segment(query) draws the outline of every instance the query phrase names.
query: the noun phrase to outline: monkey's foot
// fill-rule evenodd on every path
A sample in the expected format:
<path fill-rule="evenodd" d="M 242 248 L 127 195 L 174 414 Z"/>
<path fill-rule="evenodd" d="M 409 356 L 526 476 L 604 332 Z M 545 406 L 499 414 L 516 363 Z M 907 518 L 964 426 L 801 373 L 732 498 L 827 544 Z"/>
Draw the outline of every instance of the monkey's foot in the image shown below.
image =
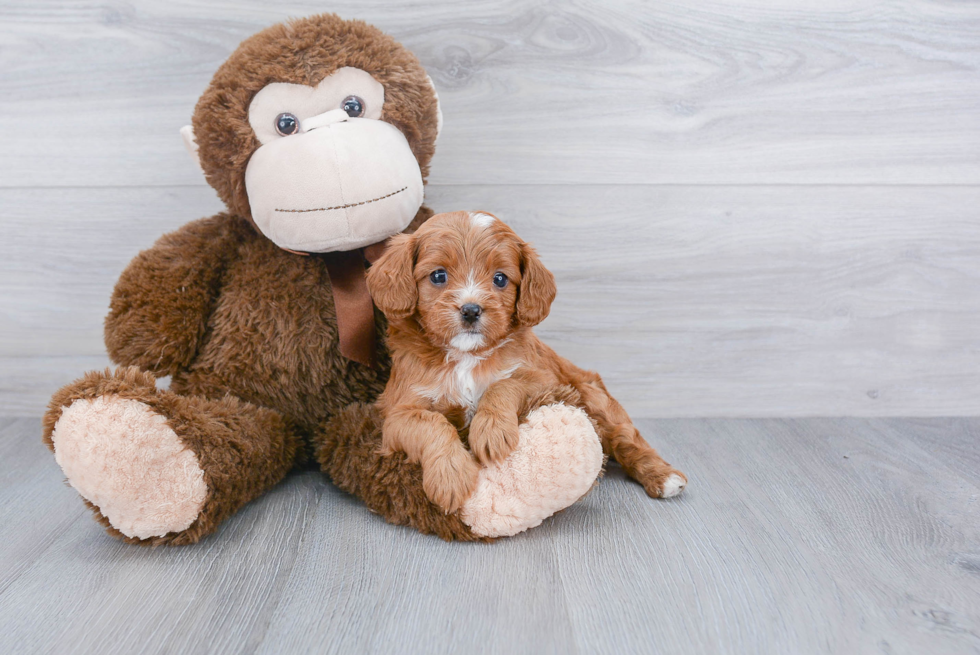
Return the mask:
<path fill-rule="evenodd" d="M 140 401 L 113 396 L 102 396 L 92 400 L 78 399 L 64 410 L 52 433 L 56 461 L 63 470 L 70 484 L 105 517 L 114 528 L 127 537 L 147 539 L 185 530 L 196 520 L 205 502 L 207 491 L 203 472 L 194 453 L 184 446 L 177 434 L 167 425 L 167 419 Z"/>
<path fill-rule="evenodd" d="M 94 372 L 59 391 L 44 418 L 45 442 L 54 450 L 55 458 L 72 487 L 91 505 L 98 519 L 113 532 L 134 541 L 160 538 L 187 530 L 197 519 L 205 503 L 208 490 L 198 458 L 174 431 L 156 406 L 159 395 L 152 376 L 134 369 L 120 369 L 113 374 Z"/>
<path fill-rule="evenodd" d="M 527 422 L 521 425 L 518 447 L 503 461 L 481 469 L 476 490 L 463 506 L 459 516 L 475 535 L 486 537 L 511 536 L 538 525 L 546 518 L 576 502 L 592 488 L 602 468 L 603 455 L 600 441 L 592 423 L 583 410 L 559 403 L 540 407 L 529 414 Z"/>

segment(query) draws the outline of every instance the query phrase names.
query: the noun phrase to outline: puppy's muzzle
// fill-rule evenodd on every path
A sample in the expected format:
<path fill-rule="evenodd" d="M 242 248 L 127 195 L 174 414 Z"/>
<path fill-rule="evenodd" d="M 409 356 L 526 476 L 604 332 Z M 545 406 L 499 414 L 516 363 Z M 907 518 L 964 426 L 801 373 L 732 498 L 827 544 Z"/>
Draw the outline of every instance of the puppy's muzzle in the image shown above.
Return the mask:
<path fill-rule="evenodd" d="M 472 303 L 466 303 L 460 309 L 461 317 L 465 324 L 471 326 L 478 321 L 482 313 L 482 306 Z"/>

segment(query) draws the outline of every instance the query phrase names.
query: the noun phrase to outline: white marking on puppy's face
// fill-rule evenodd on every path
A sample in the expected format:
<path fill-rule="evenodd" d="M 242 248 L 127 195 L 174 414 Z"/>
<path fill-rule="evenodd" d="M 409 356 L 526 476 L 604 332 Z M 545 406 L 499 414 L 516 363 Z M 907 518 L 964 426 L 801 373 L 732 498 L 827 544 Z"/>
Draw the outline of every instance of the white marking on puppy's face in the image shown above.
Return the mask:
<path fill-rule="evenodd" d="M 454 294 L 457 303 L 461 305 L 469 303 L 475 303 L 479 304 L 486 294 L 486 293 L 476 282 L 474 273 L 471 271 L 468 276 L 467 282 L 465 286 L 455 291 Z"/>
<path fill-rule="evenodd" d="M 482 334 L 475 332 L 462 332 L 451 339 L 450 346 L 455 350 L 463 352 L 468 352 L 482 347 L 486 341 Z"/>
<path fill-rule="evenodd" d="M 479 212 L 472 212 L 470 215 L 470 219 L 473 225 L 484 229 L 493 224 L 496 219 L 491 215 Z"/>

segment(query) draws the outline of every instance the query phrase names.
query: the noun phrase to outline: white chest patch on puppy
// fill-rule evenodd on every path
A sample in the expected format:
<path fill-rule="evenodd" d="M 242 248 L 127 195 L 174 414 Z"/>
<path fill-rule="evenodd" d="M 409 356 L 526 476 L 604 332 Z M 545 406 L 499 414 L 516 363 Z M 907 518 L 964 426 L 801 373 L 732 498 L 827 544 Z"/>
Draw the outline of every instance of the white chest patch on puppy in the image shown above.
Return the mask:
<path fill-rule="evenodd" d="M 490 379 L 478 382 L 474 374 L 474 369 L 482 359 L 468 354 L 463 354 L 456 363 L 450 392 L 455 401 L 466 408 L 466 423 L 468 424 L 475 412 L 478 404 L 490 383 Z"/>
<path fill-rule="evenodd" d="M 424 388 L 420 387 L 415 388 L 416 393 L 434 402 L 445 400 L 465 408 L 465 424 L 468 425 L 475 413 L 481 399 L 489 386 L 495 382 L 508 378 L 521 366 L 520 362 L 495 372 L 476 375 L 474 370 L 485 357 L 458 350 L 447 352 L 447 360 L 455 365 L 444 375 L 437 386 Z"/>

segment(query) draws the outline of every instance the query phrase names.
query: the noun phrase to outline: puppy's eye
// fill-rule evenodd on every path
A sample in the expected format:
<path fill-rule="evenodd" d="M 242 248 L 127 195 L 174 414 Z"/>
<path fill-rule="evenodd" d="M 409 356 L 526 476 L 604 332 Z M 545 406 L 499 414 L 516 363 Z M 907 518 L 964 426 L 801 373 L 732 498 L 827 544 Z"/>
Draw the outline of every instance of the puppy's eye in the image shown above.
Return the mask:
<path fill-rule="evenodd" d="M 296 133 L 299 129 L 299 122 L 296 116 L 290 113 L 286 112 L 279 114 L 276 118 L 275 123 L 276 131 L 283 136 L 288 136 Z"/>
<path fill-rule="evenodd" d="M 508 279 L 506 275 L 500 272 L 496 272 L 493 278 L 493 284 L 497 287 L 502 289 L 507 285 Z"/>
<path fill-rule="evenodd" d="M 430 281 L 435 285 L 440 286 L 446 284 L 448 280 L 447 272 L 443 269 L 437 269 L 430 274 Z"/>
<path fill-rule="evenodd" d="M 344 99 L 340 107 L 351 117 L 361 117 L 364 113 L 364 101 L 358 96 L 351 95 Z"/>

